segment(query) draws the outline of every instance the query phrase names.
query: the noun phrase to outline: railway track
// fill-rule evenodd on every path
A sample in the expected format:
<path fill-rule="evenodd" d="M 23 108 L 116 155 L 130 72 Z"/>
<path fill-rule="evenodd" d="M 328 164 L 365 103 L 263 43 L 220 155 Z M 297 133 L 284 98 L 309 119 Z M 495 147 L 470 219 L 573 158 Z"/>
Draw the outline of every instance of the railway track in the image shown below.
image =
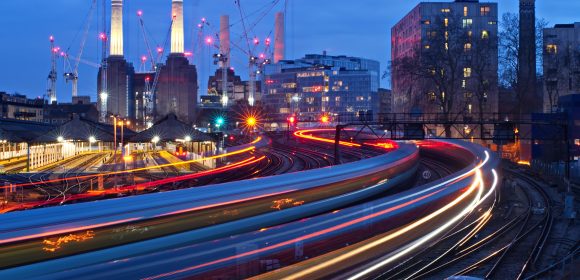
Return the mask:
<path fill-rule="evenodd" d="M 513 217 L 509 217 L 516 211 L 508 210 L 502 215 L 501 199 L 498 193 L 494 203 L 486 210 L 482 208 L 468 217 L 450 233 L 419 253 L 380 275 L 375 279 L 441 279 L 446 277 L 459 275 L 480 277 L 486 279 L 497 279 L 501 270 L 501 279 L 523 279 L 536 264 L 548 238 L 553 220 L 551 212 L 551 200 L 545 191 L 531 178 L 508 169 L 506 173 L 524 183 L 520 185 L 521 193 L 524 197 L 523 205 L 524 209 Z M 504 192 L 509 190 L 504 185 Z M 538 214 L 543 209 L 544 213 Z"/>

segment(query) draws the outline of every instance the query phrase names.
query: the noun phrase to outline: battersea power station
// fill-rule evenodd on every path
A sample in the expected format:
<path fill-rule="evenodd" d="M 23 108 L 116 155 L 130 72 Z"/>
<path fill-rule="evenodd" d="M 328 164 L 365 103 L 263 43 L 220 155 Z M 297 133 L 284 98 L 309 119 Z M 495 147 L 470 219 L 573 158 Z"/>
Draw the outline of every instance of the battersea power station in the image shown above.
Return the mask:
<path fill-rule="evenodd" d="M 196 66 L 190 64 L 184 53 L 184 35 L 183 0 L 172 0 L 172 13 L 173 17 L 171 25 L 170 52 L 164 64 L 158 63 L 149 71 L 137 73 L 132 63 L 127 61 L 124 56 L 123 37 L 123 0 L 112 0 L 110 34 L 107 40 L 109 53 L 99 70 L 98 77 L 98 106 L 100 113 L 100 121 L 109 123 L 111 115 L 134 121 L 136 127 L 145 128 L 157 120 L 169 114 L 175 114 L 179 120 L 189 123 L 193 122 L 197 100 L 198 87 Z M 160 48 L 158 52 L 164 52 Z"/>

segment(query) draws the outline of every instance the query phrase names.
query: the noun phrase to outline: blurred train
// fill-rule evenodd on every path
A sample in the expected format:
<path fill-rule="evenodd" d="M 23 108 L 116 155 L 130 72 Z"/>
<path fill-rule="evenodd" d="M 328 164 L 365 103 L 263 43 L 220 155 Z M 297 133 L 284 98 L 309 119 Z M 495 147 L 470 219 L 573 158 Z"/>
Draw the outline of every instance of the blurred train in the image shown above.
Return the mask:
<path fill-rule="evenodd" d="M 406 226 L 420 216 L 424 216 L 451 202 L 471 185 L 479 168 L 486 182 L 491 182 L 491 169 L 497 167 L 497 160 L 489 158 L 489 154 L 483 148 L 465 143 L 428 142 L 421 145 L 423 151 L 446 162 L 454 162 L 461 171 L 432 183 L 362 204 L 346 208 L 341 208 L 343 198 L 350 199 L 344 195 L 334 194 L 325 199 L 293 207 L 240 219 L 242 208 L 236 207 L 231 215 L 236 218 L 228 222 L 181 233 L 94 252 L 73 257 L 75 262 L 87 262 L 83 265 L 70 266 L 71 260 L 61 259 L 6 271 L 6 276 L 43 272 L 45 276 L 56 278 L 73 278 L 82 275 L 90 275 L 96 279 L 122 276 L 154 279 L 163 278 L 183 278 L 192 277 L 202 279 L 217 278 L 224 279 L 249 277 L 301 262 L 336 250 L 345 249 L 351 244 L 357 244 L 375 236 Z M 330 174 L 327 168 L 301 173 L 311 181 L 323 179 L 330 189 L 316 188 L 319 193 L 338 188 L 342 184 L 326 176 L 318 177 L 322 173 Z M 365 190 L 373 189 L 382 184 L 392 183 L 392 179 L 365 183 Z M 428 228 L 418 228 L 400 238 L 414 240 L 416 234 L 428 232 Z M 402 245 L 394 240 L 385 246 L 379 246 L 385 251 L 395 250 Z M 358 173 L 351 183 L 374 177 L 377 173 L 365 175 Z M 388 171 L 403 172 L 405 164 L 397 163 Z M 339 273 L 344 268 L 339 265 L 328 269 L 329 273 Z M 222 238 L 205 239 L 200 236 L 216 236 L 226 233 Z M 276 224 L 292 222 L 267 228 L 269 220 Z M 319 215 L 321 208 L 335 210 Z M 364 263 L 364 259 L 353 260 L 352 265 Z M 247 231 L 259 225 L 265 226 L 257 231 Z M 282 275 L 269 275 L 271 279 L 280 279 Z M 457 208 L 461 209 L 468 201 L 458 203 Z M 122 252 L 134 252 L 131 256 L 124 257 Z M 306 213 L 311 217 L 301 219 Z M 255 186 L 259 181 L 251 180 Z M 275 180 L 277 176 L 268 179 Z"/>
<path fill-rule="evenodd" d="M 138 248 L 109 255 L 102 255 L 103 249 L 139 241 L 143 242 L 165 236 L 170 236 L 195 229 L 203 230 L 212 226 L 270 213 L 275 215 L 273 219 L 261 220 L 261 224 L 271 225 L 325 212 L 371 197 L 412 180 L 419 163 L 419 153 L 414 144 L 401 144 L 397 150 L 381 156 L 336 166 L 274 176 L 181 190 L 129 197 L 118 200 L 105 200 L 88 203 L 32 210 L 19 213 L 8 213 L 0 216 L 0 269 L 52 259 L 52 261 L 37 264 L 52 270 L 55 259 L 89 251 L 101 252 L 98 258 L 90 258 L 92 262 L 122 255 L 128 252 L 145 253 L 158 250 L 158 245 Z M 256 225 L 246 224 L 241 227 L 228 227 L 217 232 L 213 231 L 196 235 L 197 241 L 206 241 L 225 235 L 243 233 Z M 78 242 L 66 244 L 66 250 L 46 246 L 46 241 L 74 238 L 79 238 Z M 311 204 L 316 207 L 305 213 L 300 210 L 296 216 L 284 214 L 286 210 L 296 209 Z M 19 254 L 19 258 L 9 257 L 15 253 Z M 332 203 L 322 203 L 328 199 L 332 199 Z M 174 152 L 180 150 L 175 145 Z M 47 271 L 42 269 L 34 271 Z"/>

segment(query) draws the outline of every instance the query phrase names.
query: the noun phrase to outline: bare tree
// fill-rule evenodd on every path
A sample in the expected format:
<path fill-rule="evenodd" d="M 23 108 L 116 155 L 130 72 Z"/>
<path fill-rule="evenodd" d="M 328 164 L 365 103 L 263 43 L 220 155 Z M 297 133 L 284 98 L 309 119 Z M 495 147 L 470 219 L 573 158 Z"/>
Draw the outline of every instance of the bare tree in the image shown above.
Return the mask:
<path fill-rule="evenodd" d="M 469 28 L 465 28 L 464 23 L 460 17 L 456 16 L 439 17 L 429 23 L 427 34 L 422 45 L 415 49 L 412 55 L 401 58 L 392 62 L 393 76 L 403 81 L 408 88 L 415 88 L 414 94 L 407 104 L 420 108 L 422 113 L 437 113 L 439 121 L 443 123 L 446 137 L 451 137 L 451 125 L 448 123 L 458 117 L 465 109 L 465 99 L 462 93 L 462 81 L 472 76 L 472 69 L 466 66 L 466 48 L 471 48 Z"/>
<path fill-rule="evenodd" d="M 519 18 L 518 14 L 509 12 L 503 14 L 500 22 L 499 41 L 499 66 L 500 64 L 499 71 L 500 85 L 506 88 L 514 89 L 514 90 L 518 88 L 517 82 L 517 75 L 519 68 L 518 56 L 519 50 Z M 537 73 L 542 74 L 543 37 L 543 29 L 549 24 L 546 20 L 541 18 L 536 20 L 536 41 Z"/>
<path fill-rule="evenodd" d="M 472 70 L 472 78 L 466 81 L 469 83 L 468 88 L 471 89 L 475 98 L 479 120 L 483 120 L 486 112 L 491 113 L 495 113 L 497 109 L 497 101 L 495 97 L 490 100 L 490 91 L 496 91 L 497 87 L 497 77 L 495 71 L 497 71 L 497 56 L 492 54 L 498 54 L 498 41 L 494 34 L 490 34 L 491 31 L 484 31 L 487 33 L 477 34 L 472 36 L 473 48 L 470 52 L 470 63 Z M 480 125 L 480 132 L 483 139 L 483 125 Z"/>

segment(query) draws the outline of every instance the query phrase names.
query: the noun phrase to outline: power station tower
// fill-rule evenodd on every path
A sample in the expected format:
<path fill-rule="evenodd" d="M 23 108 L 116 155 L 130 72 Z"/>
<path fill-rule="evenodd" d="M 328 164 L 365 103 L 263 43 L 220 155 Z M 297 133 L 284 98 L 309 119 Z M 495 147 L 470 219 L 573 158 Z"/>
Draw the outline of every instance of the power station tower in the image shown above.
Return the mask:
<path fill-rule="evenodd" d="M 221 69 L 222 76 L 221 80 L 222 92 L 222 99 L 221 101 L 224 108 L 228 106 L 229 101 L 228 86 L 228 69 L 230 65 L 230 39 L 229 20 L 229 16 L 225 15 L 220 17 L 219 44 L 220 53 L 214 56 L 216 65 L 217 63 Z"/>
<path fill-rule="evenodd" d="M 274 63 L 278 63 L 281 60 L 285 60 L 285 24 L 284 13 L 278 12 L 275 16 L 275 28 L 274 51 Z"/>
<path fill-rule="evenodd" d="M 57 100 L 56 95 L 57 69 L 56 71 L 57 65 L 57 57 L 59 49 L 55 46 L 54 41 L 54 37 L 50 35 L 49 39 L 50 43 L 51 61 L 51 69 L 48 76 L 48 83 L 47 96 L 49 100 L 50 105 L 51 104 Z"/>

